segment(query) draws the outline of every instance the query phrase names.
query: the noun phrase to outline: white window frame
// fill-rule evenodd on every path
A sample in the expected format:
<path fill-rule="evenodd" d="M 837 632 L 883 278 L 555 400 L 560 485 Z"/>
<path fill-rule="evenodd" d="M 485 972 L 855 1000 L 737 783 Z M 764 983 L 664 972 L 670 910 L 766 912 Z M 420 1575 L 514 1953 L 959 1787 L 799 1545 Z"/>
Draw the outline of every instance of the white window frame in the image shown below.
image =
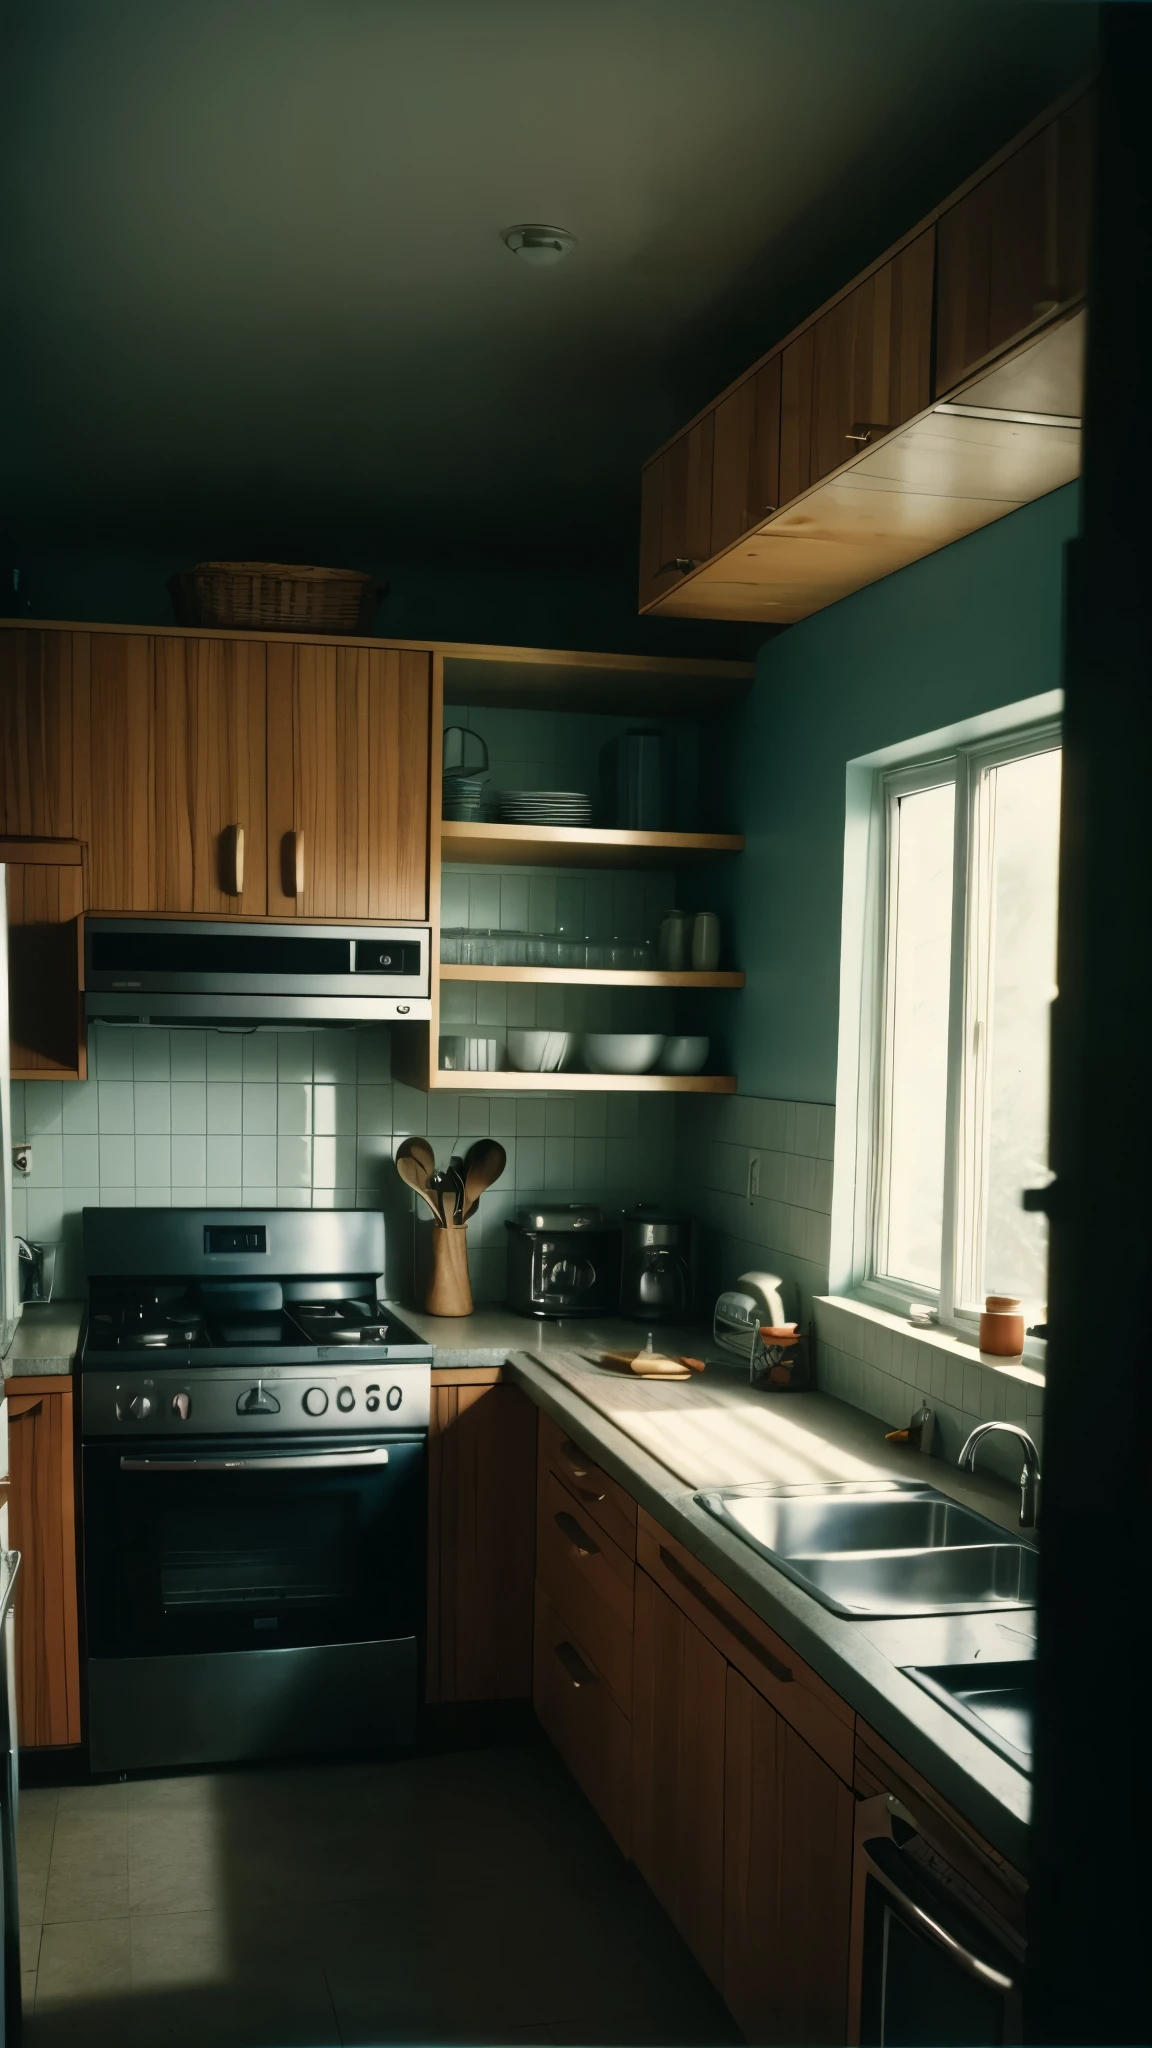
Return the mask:
<path fill-rule="evenodd" d="M 973 1295 L 974 1257 L 980 1227 L 967 1228 L 975 1211 L 960 1198 L 962 1176 L 986 1178 L 988 1128 L 974 1131 L 972 1102 L 964 1096 L 973 1072 L 964 1049 L 981 1038 L 983 991 L 968 964 L 978 956 L 979 935 L 972 924 L 986 898 L 969 894 L 970 853 L 981 828 L 978 813 L 986 769 L 1063 745 L 1056 693 L 1040 701 L 1048 715 L 985 734 L 931 735 L 914 747 L 849 765 L 849 787 L 838 1110 L 855 1108 L 854 1119 L 838 1122 L 833 1210 L 832 1289 L 905 1317 L 913 1302 L 937 1309 L 940 1326 L 974 1341 L 979 1310 Z M 892 934 L 889 910 L 898 844 L 899 798 L 952 780 L 956 789 L 943 1215 L 940 1292 L 876 1273 L 876 1249 L 885 1240 L 883 1145 L 888 1056 L 885 1005 Z M 866 856 L 862 895 L 851 901 L 849 886 L 854 848 Z M 1047 1349 L 1042 1339 L 1028 1338 L 1024 1356 L 1042 1363 Z M 858 1018 L 845 1012 L 858 990 Z M 856 769 L 856 815 L 853 832 L 853 770 Z"/>

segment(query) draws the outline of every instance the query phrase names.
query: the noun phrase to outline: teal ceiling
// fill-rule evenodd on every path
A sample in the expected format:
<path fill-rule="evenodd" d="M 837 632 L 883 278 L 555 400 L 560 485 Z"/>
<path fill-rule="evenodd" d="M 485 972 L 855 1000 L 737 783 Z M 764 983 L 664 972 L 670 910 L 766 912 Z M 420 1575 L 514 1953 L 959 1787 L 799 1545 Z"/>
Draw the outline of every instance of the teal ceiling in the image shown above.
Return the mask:
<path fill-rule="evenodd" d="M 540 541 L 585 552 L 623 548 L 633 528 L 639 461 L 681 418 L 1091 65 L 1095 10 L 1071 0 L 1000 0 L 334 0 L 8 0 L 0 16 L 0 265 L 6 304 L 0 336 L 0 527 L 20 539 L 151 541 L 211 529 L 219 549 L 280 548 L 343 532 L 465 551 Z M 578 249 L 556 270 L 530 270 L 504 249 L 498 230 L 520 220 L 555 221 L 578 236 Z"/>

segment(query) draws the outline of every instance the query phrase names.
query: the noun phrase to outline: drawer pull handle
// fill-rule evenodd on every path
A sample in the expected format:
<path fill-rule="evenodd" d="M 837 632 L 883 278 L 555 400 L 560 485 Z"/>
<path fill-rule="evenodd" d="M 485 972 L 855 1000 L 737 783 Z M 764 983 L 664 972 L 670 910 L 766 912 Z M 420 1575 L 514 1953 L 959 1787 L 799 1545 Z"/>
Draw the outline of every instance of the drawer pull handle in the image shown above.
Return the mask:
<path fill-rule="evenodd" d="M 777 1658 L 731 1615 L 664 1545 L 659 1547 L 660 1560 L 669 1574 L 709 1611 L 755 1660 L 762 1664 L 777 1681 L 783 1683 L 795 1682 L 793 1670 Z"/>
<path fill-rule="evenodd" d="M 586 1534 L 573 1516 L 566 1511 L 559 1511 L 553 1519 L 561 1532 L 573 1545 L 582 1557 L 599 1554 L 599 1546 Z"/>
<path fill-rule="evenodd" d="M 607 1496 L 603 1491 L 598 1493 L 583 1487 L 575 1488 L 581 1499 L 587 1502 L 603 1503 Z"/>
<path fill-rule="evenodd" d="M 598 1681 L 595 1673 L 591 1671 L 569 1642 L 563 1641 L 554 1646 L 556 1656 L 574 1688 L 579 1689 L 595 1685 Z"/>
<path fill-rule="evenodd" d="M 570 1439 L 564 1439 L 560 1446 L 561 1455 L 570 1466 L 576 1479 L 588 1478 L 590 1469 L 582 1452 Z"/>

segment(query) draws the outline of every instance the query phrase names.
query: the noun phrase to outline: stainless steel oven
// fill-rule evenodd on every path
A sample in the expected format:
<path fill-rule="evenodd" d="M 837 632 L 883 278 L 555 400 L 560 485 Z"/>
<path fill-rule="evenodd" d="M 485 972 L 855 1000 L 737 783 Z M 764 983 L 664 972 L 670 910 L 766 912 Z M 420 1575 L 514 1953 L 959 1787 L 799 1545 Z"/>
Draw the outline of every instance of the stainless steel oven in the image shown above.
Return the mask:
<path fill-rule="evenodd" d="M 383 1257 L 383 1221 L 363 1212 L 148 1212 L 132 1225 L 121 1211 L 85 1211 L 89 1296 L 80 1350 L 84 1593 L 90 1759 L 97 1771 L 375 1748 L 414 1737 L 425 1606 L 430 1350 L 377 1298 L 373 1269 Z"/>
<path fill-rule="evenodd" d="M 915 1808 L 904 1794 L 886 1793 L 862 1800 L 856 1808 L 849 2042 L 895 2048 L 977 2048 L 1022 2041 L 1023 1905 L 1000 1869 L 967 1843 L 933 1807 Z"/>

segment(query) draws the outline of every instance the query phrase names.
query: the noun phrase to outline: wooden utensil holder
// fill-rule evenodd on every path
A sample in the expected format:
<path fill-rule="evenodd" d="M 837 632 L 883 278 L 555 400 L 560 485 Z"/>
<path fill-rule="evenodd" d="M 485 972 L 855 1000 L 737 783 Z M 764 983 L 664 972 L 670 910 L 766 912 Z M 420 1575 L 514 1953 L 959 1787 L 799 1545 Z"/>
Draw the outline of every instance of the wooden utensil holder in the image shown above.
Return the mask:
<path fill-rule="evenodd" d="M 429 1314 L 446 1317 L 471 1315 L 473 1308 L 467 1260 L 467 1228 L 462 1225 L 443 1226 L 434 1224 L 432 1228 L 432 1266 L 425 1298 L 425 1308 Z"/>

